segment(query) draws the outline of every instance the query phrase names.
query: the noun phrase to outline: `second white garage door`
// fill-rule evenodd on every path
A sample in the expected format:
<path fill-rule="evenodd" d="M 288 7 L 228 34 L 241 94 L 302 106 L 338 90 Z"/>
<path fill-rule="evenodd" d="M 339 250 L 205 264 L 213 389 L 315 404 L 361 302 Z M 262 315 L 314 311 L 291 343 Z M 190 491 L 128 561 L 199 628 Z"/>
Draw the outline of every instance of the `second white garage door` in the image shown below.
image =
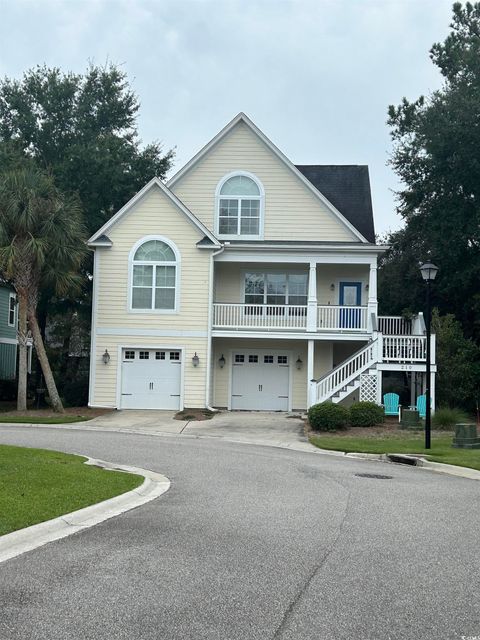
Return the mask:
<path fill-rule="evenodd" d="M 173 350 L 129 349 L 125 348 L 122 353 L 121 409 L 165 409 L 176 410 L 180 409 L 181 385 L 181 351 Z"/>
<path fill-rule="evenodd" d="M 289 410 L 289 355 L 265 350 L 240 350 L 233 353 L 232 364 L 232 392 L 231 409 L 285 411 Z"/>

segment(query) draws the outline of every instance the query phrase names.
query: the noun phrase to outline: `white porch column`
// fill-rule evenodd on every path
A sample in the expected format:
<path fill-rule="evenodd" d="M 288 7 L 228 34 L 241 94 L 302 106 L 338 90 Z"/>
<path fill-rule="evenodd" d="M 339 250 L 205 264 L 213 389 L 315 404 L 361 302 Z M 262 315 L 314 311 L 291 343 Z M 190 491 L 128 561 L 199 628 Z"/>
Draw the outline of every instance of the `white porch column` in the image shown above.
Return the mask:
<path fill-rule="evenodd" d="M 371 319 L 372 313 L 376 318 L 378 314 L 377 285 L 377 262 L 375 258 L 375 262 L 370 263 L 369 281 L 368 300 L 368 305 L 367 312 L 368 316 L 367 321 L 367 326 L 370 333 L 373 329 Z"/>
<path fill-rule="evenodd" d="M 317 328 L 317 287 L 316 266 L 316 262 L 310 262 L 308 289 L 307 312 L 307 332 L 316 332 Z"/>
<path fill-rule="evenodd" d="M 315 404 L 315 383 L 311 381 L 314 379 L 314 362 L 315 346 L 314 340 L 308 340 L 307 370 L 307 408 L 314 404 Z"/>
<path fill-rule="evenodd" d="M 377 404 L 381 405 L 383 404 L 382 385 L 382 370 L 377 370 Z"/>

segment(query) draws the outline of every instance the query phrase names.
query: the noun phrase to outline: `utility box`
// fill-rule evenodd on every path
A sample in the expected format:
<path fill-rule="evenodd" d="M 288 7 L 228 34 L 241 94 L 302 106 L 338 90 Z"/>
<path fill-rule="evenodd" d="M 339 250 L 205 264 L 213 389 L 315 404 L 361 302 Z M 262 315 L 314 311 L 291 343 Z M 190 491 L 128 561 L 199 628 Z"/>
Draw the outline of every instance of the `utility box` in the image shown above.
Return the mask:
<path fill-rule="evenodd" d="M 461 423 L 455 425 L 455 436 L 453 440 L 452 446 L 456 448 L 476 449 L 480 449 L 480 438 L 477 433 L 477 426 L 472 423 Z"/>
<path fill-rule="evenodd" d="M 419 429 L 424 428 L 420 420 L 419 414 L 418 410 L 414 409 L 406 409 L 402 410 L 400 426 L 403 429 Z"/>

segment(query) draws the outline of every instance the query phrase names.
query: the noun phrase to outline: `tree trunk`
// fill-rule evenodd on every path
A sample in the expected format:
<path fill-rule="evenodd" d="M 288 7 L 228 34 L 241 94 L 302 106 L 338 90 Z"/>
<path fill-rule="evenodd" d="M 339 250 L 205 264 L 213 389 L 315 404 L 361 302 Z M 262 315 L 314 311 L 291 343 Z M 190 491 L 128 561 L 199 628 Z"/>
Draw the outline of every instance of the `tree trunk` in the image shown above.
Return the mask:
<path fill-rule="evenodd" d="M 18 378 L 17 407 L 18 411 L 27 411 L 27 369 L 28 365 L 27 352 L 27 299 L 24 293 L 17 292 L 19 305 L 18 310 L 19 315 L 18 322 L 18 332 L 17 330 L 19 355 L 18 362 Z"/>
<path fill-rule="evenodd" d="M 57 412 L 63 413 L 64 409 L 59 395 L 56 386 L 45 349 L 39 326 L 34 312 L 29 312 L 29 324 L 33 335 L 37 356 L 41 365 L 50 400 L 52 404 L 52 408 Z"/>

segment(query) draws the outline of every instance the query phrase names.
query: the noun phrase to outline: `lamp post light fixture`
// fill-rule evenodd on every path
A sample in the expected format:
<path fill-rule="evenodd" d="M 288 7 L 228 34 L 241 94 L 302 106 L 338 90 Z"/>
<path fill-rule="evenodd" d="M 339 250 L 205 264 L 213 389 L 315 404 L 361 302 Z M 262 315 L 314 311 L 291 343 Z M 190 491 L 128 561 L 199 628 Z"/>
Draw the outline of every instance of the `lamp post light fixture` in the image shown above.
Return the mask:
<path fill-rule="evenodd" d="M 431 337 L 431 316 L 430 283 L 434 281 L 439 269 L 433 263 L 427 262 L 420 266 L 421 275 L 426 284 L 426 315 L 425 319 L 426 329 L 426 375 L 425 396 L 426 402 L 425 425 L 425 449 L 431 449 L 431 351 L 430 347 Z"/>
<path fill-rule="evenodd" d="M 110 354 L 109 354 L 107 349 L 105 349 L 105 351 L 103 355 L 102 356 L 102 360 L 105 365 L 109 365 L 108 364 L 110 361 Z"/>
<path fill-rule="evenodd" d="M 195 351 L 194 357 L 193 355 L 192 359 L 192 363 L 194 367 L 197 367 L 199 364 L 199 357 Z"/>

